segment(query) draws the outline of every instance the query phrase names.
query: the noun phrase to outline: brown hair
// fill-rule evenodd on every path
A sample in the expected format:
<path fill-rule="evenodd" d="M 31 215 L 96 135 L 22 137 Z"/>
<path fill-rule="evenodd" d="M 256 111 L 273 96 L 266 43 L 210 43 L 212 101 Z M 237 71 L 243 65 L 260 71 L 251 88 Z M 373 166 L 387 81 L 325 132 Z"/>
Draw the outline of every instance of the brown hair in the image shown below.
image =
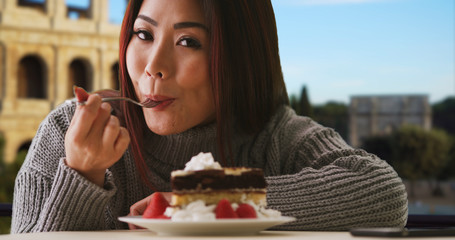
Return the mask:
<path fill-rule="evenodd" d="M 245 134 L 255 134 L 263 128 L 280 105 L 289 103 L 282 72 L 279 55 L 277 31 L 274 13 L 270 0 L 200 0 L 210 32 L 210 74 L 216 107 L 217 135 L 217 141 L 222 163 L 226 164 L 231 157 L 230 150 L 231 129 L 235 127 Z M 136 99 L 135 91 L 128 74 L 126 64 L 126 50 L 132 35 L 132 28 L 143 0 L 131 0 L 125 13 L 120 36 L 120 57 L 119 61 L 122 95 Z M 141 109 L 123 103 L 123 107 L 125 122 L 131 137 L 131 150 L 142 179 L 146 181 L 147 168 L 142 155 L 143 135 L 147 127 Z"/>

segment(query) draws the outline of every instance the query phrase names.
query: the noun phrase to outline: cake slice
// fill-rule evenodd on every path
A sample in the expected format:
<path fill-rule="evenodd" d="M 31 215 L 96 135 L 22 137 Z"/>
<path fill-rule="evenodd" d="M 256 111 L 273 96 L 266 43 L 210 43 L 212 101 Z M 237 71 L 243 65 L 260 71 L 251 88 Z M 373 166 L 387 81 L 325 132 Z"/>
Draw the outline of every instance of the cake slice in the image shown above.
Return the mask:
<path fill-rule="evenodd" d="M 251 201 L 257 205 L 266 205 L 266 184 L 262 169 L 248 168 L 242 167 L 240 168 L 229 168 L 191 171 L 181 171 L 173 172 L 171 176 L 171 184 L 173 192 L 171 205 L 176 206 L 183 206 L 198 200 L 202 200 L 207 204 L 216 204 L 222 199 L 226 199 L 232 203 L 242 203 Z"/>
<path fill-rule="evenodd" d="M 213 157 L 211 153 L 200 153 L 188 162 L 183 170 L 176 170 L 171 173 L 171 178 L 172 196 L 170 206 L 166 210 L 165 215 L 176 221 L 188 220 L 192 221 L 211 220 L 220 217 L 215 214 L 215 209 L 220 202 L 230 202 L 234 211 L 247 211 L 244 209 L 254 209 L 256 212 L 255 217 L 259 218 L 280 217 L 281 212 L 270 209 L 266 209 L 266 181 L 262 169 L 257 168 L 237 167 L 222 168 L 218 162 L 214 161 Z M 245 204 L 250 206 L 245 208 Z"/>

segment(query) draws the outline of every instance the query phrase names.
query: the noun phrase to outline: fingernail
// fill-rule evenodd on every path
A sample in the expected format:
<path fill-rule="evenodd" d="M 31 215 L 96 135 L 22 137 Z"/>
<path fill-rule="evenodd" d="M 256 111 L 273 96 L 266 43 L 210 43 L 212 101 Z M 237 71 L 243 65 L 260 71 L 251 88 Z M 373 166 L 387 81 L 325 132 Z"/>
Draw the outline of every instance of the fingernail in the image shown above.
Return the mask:
<path fill-rule="evenodd" d="M 104 103 L 101 104 L 101 108 L 103 108 L 103 109 L 111 111 L 111 107 L 109 103 L 102 102 Z"/>

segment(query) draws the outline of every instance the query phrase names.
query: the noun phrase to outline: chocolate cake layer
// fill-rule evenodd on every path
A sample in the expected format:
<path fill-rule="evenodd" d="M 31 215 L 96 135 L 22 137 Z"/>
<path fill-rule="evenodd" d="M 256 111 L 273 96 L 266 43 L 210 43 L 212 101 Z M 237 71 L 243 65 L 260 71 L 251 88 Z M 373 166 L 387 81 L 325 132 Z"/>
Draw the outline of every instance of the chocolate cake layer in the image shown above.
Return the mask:
<path fill-rule="evenodd" d="M 226 190 L 234 188 L 237 189 L 266 189 L 266 183 L 261 169 L 250 169 L 250 170 L 241 172 L 240 174 L 231 174 L 234 171 L 219 170 L 205 170 L 192 172 L 183 176 L 173 176 L 171 180 L 171 184 L 173 191 L 196 190 L 212 189 L 213 190 Z M 235 168 L 231 169 L 235 171 Z"/>

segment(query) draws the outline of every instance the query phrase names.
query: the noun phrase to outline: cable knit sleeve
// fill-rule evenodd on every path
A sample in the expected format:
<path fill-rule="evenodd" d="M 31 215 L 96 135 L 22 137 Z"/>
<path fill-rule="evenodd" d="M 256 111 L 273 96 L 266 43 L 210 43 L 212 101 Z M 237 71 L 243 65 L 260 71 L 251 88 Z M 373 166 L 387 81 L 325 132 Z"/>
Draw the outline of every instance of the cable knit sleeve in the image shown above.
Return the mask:
<path fill-rule="evenodd" d="M 377 157 L 362 150 L 350 147 L 334 130 L 323 127 L 308 118 L 297 116 L 293 111 L 288 109 L 269 129 L 270 141 L 267 152 L 266 171 L 268 186 L 267 196 L 269 207 L 279 210 L 285 215 L 297 217 L 297 221 L 279 227 L 280 229 L 299 230 L 347 230 L 354 227 L 401 227 L 405 225 L 407 217 L 407 197 L 404 185 L 392 167 Z"/>
<path fill-rule="evenodd" d="M 50 113 L 40 126 L 32 143 L 25 161 L 16 179 L 15 186 L 11 232 L 13 233 L 47 231 L 78 230 L 91 230 L 107 228 L 106 205 L 116 191 L 111 171 L 107 171 L 104 188 L 101 188 L 87 180 L 72 169 L 66 166 L 64 162 L 65 153 L 64 146 L 64 137 L 75 109 L 68 105 L 63 105 Z"/>

